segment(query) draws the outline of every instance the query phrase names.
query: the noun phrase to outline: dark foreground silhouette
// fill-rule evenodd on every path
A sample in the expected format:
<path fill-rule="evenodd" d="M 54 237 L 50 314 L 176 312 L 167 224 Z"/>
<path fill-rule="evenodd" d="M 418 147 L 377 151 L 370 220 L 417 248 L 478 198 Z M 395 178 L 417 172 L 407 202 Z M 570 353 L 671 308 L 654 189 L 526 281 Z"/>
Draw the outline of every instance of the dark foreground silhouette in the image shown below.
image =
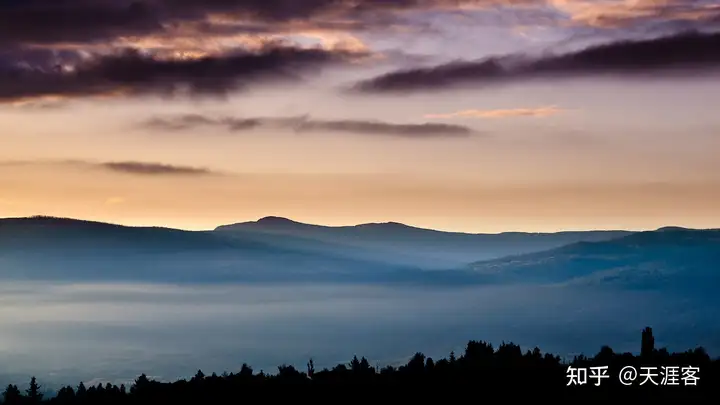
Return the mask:
<path fill-rule="evenodd" d="M 129 387 L 108 384 L 86 387 L 82 382 L 76 387 L 63 387 L 53 398 L 43 398 L 39 384 L 33 376 L 29 388 L 23 392 L 14 385 L 7 386 L 2 396 L 4 404 L 224 404 L 275 400 L 354 402 L 358 400 L 376 403 L 418 401 L 425 399 L 476 403 L 505 401 L 509 398 L 564 400 L 594 400 L 630 398 L 637 401 L 662 400 L 717 402 L 720 392 L 720 359 L 712 360 L 702 348 L 680 353 L 669 353 L 664 349 L 655 349 L 651 328 L 643 330 L 640 356 L 614 353 L 610 347 L 604 347 L 593 357 L 578 356 L 568 363 L 551 354 L 543 354 L 538 348 L 522 353 L 520 346 L 505 342 L 496 348 L 482 341 L 469 341 L 463 355 L 451 353 L 449 357 L 435 361 L 418 352 L 406 365 L 379 369 L 370 365 L 366 359 L 354 357 L 349 364 L 316 371 L 311 359 L 303 373 L 292 366 L 280 366 L 276 374 L 255 373 L 248 365 L 243 364 L 239 372 L 206 376 L 200 370 L 192 379 L 166 383 L 154 381 L 143 374 Z"/>

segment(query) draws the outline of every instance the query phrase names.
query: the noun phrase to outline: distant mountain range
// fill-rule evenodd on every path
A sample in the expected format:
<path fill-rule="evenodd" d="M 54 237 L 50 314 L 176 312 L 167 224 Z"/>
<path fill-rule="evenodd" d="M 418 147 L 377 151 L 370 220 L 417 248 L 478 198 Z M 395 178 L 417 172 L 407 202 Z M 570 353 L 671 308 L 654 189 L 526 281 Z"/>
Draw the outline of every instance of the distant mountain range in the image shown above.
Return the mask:
<path fill-rule="evenodd" d="M 477 234 L 445 232 L 413 227 L 394 222 L 335 227 L 306 224 L 279 217 L 267 217 L 257 221 L 221 226 L 212 231 L 185 231 L 165 228 L 131 227 L 69 219 L 33 217 L 0 220 L 0 278 L 30 280 L 105 280 L 187 282 L 389 282 L 455 284 L 502 283 L 576 283 L 588 285 L 620 283 L 624 285 L 641 286 L 706 282 L 715 276 L 720 257 L 720 231 L 668 227 L 649 232 L 611 231 L 580 231 L 574 232 Z"/>
<path fill-rule="evenodd" d="M 611 240 L 591 243 L 580 242 L 546 251 L 476 262 L 468 266 L 474 272 L 485 277 L 486 282 L 507 283 L 566 283 L 574 285 L 618 286 L 643 289 L 656 288 L 690 289 L 705 288 L 716 290 L 720 279 L 720 230 L 697 230 L 674 227 L 667 227 L 653 231 L 636 233 Z"/>
<path fill-rule="evenodd" d="M 332 227 L 306 224 L 279 217 L 266 217 L 257 221 L 216 227 L 216 232 L 278 243 L 282 241 L 294 245 L 302 245 L 309 249 L 318 248 L 333 248 L 336 252 L 359 258 L 378 260 L 399 265 L 419 267 L 426 269 L 444 269 L 452 267 L 462 266 L 472 261 L 504 257 L 509 255 L 541 251 L 581 241 L 602 241 L 624 236 L 633 233 L 628 231 L 587 231 L 548 233 L 530 233 L 512 232 L 496 234 L 479 234 L 448 232 L 418 228 L 394 222 L 361 224 L 362 225 Z"/>
<path fill-rule="evenodd" d="M 173 229 L 144 227 L 128 227 L 95 222 L 42 217 L 0 220 L 0 277 L 28 280 L 41 279 L 152 281 L 173 282 L 272 281 L 313 281 L 320 275 L 324 279 L 333 280 L 345 274 L 370 276 L 373 272 L 385 273 L 398 268 L 384 263 L 353 259 L 341 256 L 328 249 L 323 252 L 314 251 L 280 241 L 276 243 L 256 238 L 210 231 L 185 231 Z"/>

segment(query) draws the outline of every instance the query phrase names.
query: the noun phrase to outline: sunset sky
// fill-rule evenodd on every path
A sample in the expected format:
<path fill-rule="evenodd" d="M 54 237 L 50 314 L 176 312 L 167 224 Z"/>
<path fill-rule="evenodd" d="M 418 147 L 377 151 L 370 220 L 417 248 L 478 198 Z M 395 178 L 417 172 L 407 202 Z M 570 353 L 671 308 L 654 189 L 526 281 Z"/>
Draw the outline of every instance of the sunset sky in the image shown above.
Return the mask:
<path fill-rule="evenodd" d="M 393 221 L 424 227 L 465 232 L 552 231 L 571 229 L 652 229 L 668 225 L 704 228 L 720 227 L 720 4 L 713 0 L 337 0 L 0 0 L 0 217 L 51 215 L 129 224 L 201 229 L 273 215 L 311 223 L 338 225 Z"/>

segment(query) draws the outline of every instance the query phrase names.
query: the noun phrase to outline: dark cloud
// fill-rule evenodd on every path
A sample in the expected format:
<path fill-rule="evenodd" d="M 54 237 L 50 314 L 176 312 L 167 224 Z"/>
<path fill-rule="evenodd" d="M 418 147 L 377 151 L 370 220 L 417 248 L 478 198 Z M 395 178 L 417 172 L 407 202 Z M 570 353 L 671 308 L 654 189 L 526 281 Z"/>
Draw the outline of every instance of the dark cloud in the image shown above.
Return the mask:
<path fill-rule="evenodd" d="M 326 50 L 318 48 L 300 48 L 275 44 L 270 44 L 257 51 L 239 51 L 235 53 L 194 59 L 161 59 L 137 50 L 125 50 L 112 55 L 102 55 L 91 58 L 85 58 L 68 65 L 38 65 L 2 63 L 0 58 L 0 101 L 8 102 L 41 97 L 56 97 L 60 98 L 105 95 L 124 95 L 153 94 L 168 95 L 187 94 L 200 96 L 207 95 L 223 95 L 262 81 L 299 80 L 303 72 L 329 64 L 357 57 L 356 53 Z"/>
<path fill-rule="evenodd" d="M 191 0 L 162 0 L 155 3 L 174 10 L 181 10 L 186 13 L 197 15 L 209 13 L 224 13 L 239 16 L 251 16 L 265 20 L 282 21 L 292 19 L 305 19 L 330 12 L 346 6 L 349 2 L 344 0 L 305 0 L 301 1 L 289 0 L 205 0 L 201 1 Z"/>
<path fill-rule="evenodd" d="M 705 72 L 720 70 L 720 33 L 686 32 L 660 38 L 632 41 L 621 41 L 592 47 L 572 53 L 534 57 L 526 55 L 512 55 L 492 57 L 477 61 L 460 61 L 428 68 L 421 68 L 392 72 L 355 84 L 354 90 L 365 92 L 399 92 L 448 88 L 463 84 L 496 85 L 537 78 L 561 78 L 606 75 L 632 75 L 693 70 Z"/>
<path fill-rule="evenodd" d="M 22 1 L 0 1 L 0 44 L 7 45 L 28 44 L 39 45 L 71 43 L 84 44 L 111 40 L 121 37 L 137 37 L 175 33 L 181 24 L 194 23 L 200 34 L 232 34 L 240 32 L 267 32 L 273 30 L 264 23 L 280 17 L 284 9 L 286 19 L 294 16 L 289 12 L 295 9 L 295 17 L 311 14 L 318 7 L 284 7 L 279 3 L 294 4 L 283 1 L 277 1 L 157 0 L 24 0 Z M 229 17 L 246 24 L 234 24 L 230 27 L 223 24 L 212 24 L 207 21 L 209 15 L 223 12 Z M 241 16 L 249 17 L 247 22 L 237 20 Z M 329 0 L 316 3 L 334 3 Z"/>
<path fill-rule="evenodd" d="M 214 118 L 193 114 L 170 117 L 155 117 L 141 123 L 141 127 L 157 130 L 167 130 L 171 131 L 186 130 L 202 126 L 221 126 L 232 132 L 247 131 L 263 127 L 286 129 L 299 133 L 326 132 L 342 132 L 365 135 L 391 136 L 413 138 L 448 137 L 464 137 L 476 134 L 475 130 L 466 126 L 447 124 L 428 123 L 412 124 L 400 124 L 363 120 L 321 120 L 313 119 L 307 116 L 275 118 Z"/>
<path fill-rule="evenodd" d="M 187 114 L 180 116 L 174 117 L 171 119 L 166 118 L 154 117 L 142 123 L 141 126 L 149 129 L 172 130 L 183 130 L 205 125 L 217 125 L 216 121 L 210 118 L 197 114 Z"/>
<path fill-rule="evenodd" d="M 72 42 L 80 42 L 84 43 L 111 39 L 128 35 L 144 35 L 163 30 L 161 16 L 146 3 L 137 1 L 79 0 L 25 0 L 21 1 L 0 1 L 0 44 L 38 44 Z"/>
<path fill-rule="evenodd" d="M 183 166 L 178 166 L 155 163 L 147 163 L 130 161 L 128 162 L 113 162 L 101 163 L 100 165 L 105 168 L 113 171 L 132 174 L 145 175 L 206 175 L 212 173 L 208 169 Z"/>
<path fill-rule="evenodd" d="M 252 43 L 271 34 L 285 35 L 305 31 L 320 32 L 324 31 L 385 30 L 413 27 L 428 35 L 431 29 L 444 30 L 429 23 L 426 18 L 405 11 L 445 9 L 476 17 L 473 24 L 536 25 L 568 26 L 569 19 L 578 24 L 608 26 L 626 25 L 649 20 L 682 24 L 693 27 L 703 24 L 717 24 L 720 11 L 707 0 L 671 1 L 673 7 L 653 2 L 623 9 L 594 3 L 586 14 L 594 18 L 589 22 L 547 0 L 135 0 L 0 0 L 0 102 L 39 97 L 74 97 L 115 94 L 175 94 L 185 92 L 195 95 L 217 95 L 240 89 L 259 80 L 297 79 L 301 69 L 316 67 L 327 62 L 356 56 L 340 50 L 307 49 L 288 46 L 270 46 L 256 52 L 217 53 L 226 43 L 217 39 Z M 447 70 L 463 72 L 477 70 L 501 71 L 493 75 L 505 77 L 529 75 L 525 70 L 561 71 L 545 66 L 553 60 L 525 61 L 516 69 L 507 69 L 503 64 L 507 58 L 495 58 L 487 61 L 441 67 L 432 72 L 420 70 L 378 79 L 378 88 L 395 86 L 399 79 L 412 81 L 412 76 L 424 76 L 415 80 L 443 82 Z M 136 51 L 111 53 L 125 45 L 153 51 L 153 56 Z M 176 59 L 179 54 L 208 54 L 214 54 L 203 59 Z M 461 6 L 491 6 L 480 12 Z M 253 34 L 253 38 L 237 38 L 238 33 Z"/>
<path fill-rule="evenodd" d="M 0 162 L 0 168 L 5 167 L 12 168 L 22 166 L 26 167 L 31 166 L 61 166 L 78 169 L 85 170 L 89 169 L 93 170 L 98 169 L 127 174 L 147 176 L 176 175 L 216 175 L 220 173 L 204 168 L 174 165 L 152 162 L 124 161 L 108 162 L 98 162 L 83 160 L 29 160 L 21 161 L 4 161 Z"/>
<path fill-rule="evenodd" d="M 616 27 L 651 21 L 691 21 L 710 20 L 720 12 L 709 0 L 687 0 L 668 2 L 644 2 L 636 5 L 618 4 L 613 7 L 606 4 L 585 2 L 578 16 L 549 0 L 21 0 L 0 0 L 0 45 L 80 43 L 85 44 L 121 38 L 168 34 L 177 35 L 181 26 L 192 23 L 197 34 L 256 32 L 286 32 L 299 24 L 307 28 L 356 30 L 370 28 L 377 29 L 410 22 L 402 15 L 401 11 L 442 9 L 466 13 L 468 6 L 486 6 L 482 24 L 519 24 L 527 25 L 548 24 L 556 27 L 562 19 L 565 24 L 570 20 L 581 25 Z M 224 22 L 220 23 L 210 17 L 222 16 Z"/>
<path fill-rule="evenodd" d="M 419 124 L 397 124 L 369 121 L 348 120 L 340 121 L 322 121 L 304 120 L 294 127 L 295 131 L 300 132 L 326 131 L 345 132 L 372 135 L 385 135 L 418 138 L 442 136 L 447 137 L 467 136 L 473 134 L 473 130 L 467 127 L 463 126 L 447 124 L 423 123 Z"/>
<path fill-rule="evenodd" d="M 58 0 L 35 0 L 13 1 L 0 1 L 0 44 L 30 44 L 89 43 L 121 37 L 157 34 L 174 30 L 182 23 L 204 23 L 205 32 L 211 32 L 220 27 L 228 28 L 227 24 L 208 23 L 210 16 L 222 16 L 231 23 L 233 32 L 263 32 L 282 30 L 279 24 L 304 22 L 317 23 L 317 27 L 350 28 L 359 29 L 369 24 L 378 27 L 388 22 L 388 11 L 447 5 L 456 6 L 463 3 L 477 3 L 477 0 L 264 0 Z"/>

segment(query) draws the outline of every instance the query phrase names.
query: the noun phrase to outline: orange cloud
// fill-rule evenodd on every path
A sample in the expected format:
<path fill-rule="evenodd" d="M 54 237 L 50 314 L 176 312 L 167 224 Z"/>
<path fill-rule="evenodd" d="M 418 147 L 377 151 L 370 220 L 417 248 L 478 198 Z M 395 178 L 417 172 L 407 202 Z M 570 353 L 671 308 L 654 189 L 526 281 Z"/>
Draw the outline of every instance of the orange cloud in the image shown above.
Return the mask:
<path fill-rule="evenodd" d="M 598 27 L 617 27 L 636 20 L 650 18 L 658 18 L 668 20 L 677 20 L 696 21 L 717 16 L 720 11 L 720 5 L 702 4 L 696 1 L 680 0 L 603 0 L 599 1 L 589 0 L 548 0 L 549 5 L 568 15 L 573 23 Z"/>
<path fill-rule="evenodd" d="M 499 118 L 522 117 L 544 118 L 558 114 L 565 111 L 554 106 L 545 106 L 547 107 L 531 108 L 503 109 L 489 110 L 477 110 L 473 109 L 443 114 L 431 114 L 425 115 L 425 118 L 432 119 L 470 118 Z"/>

